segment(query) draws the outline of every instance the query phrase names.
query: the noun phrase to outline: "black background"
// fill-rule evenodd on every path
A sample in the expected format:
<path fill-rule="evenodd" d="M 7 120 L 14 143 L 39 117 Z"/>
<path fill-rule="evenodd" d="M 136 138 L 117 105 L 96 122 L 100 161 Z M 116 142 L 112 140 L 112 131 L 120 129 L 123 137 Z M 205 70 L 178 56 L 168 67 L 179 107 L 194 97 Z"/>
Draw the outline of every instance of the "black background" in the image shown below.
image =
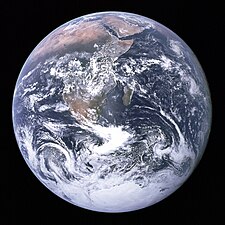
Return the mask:
<path fill-rule="evenodd" d="M 224 69 L 225 61 L 224 52 L 225 34 L 225 9 L 215 1 L 202 1 L 202 5 L 197 1 L 156 1 L 113 1 L 109 0 L 99 1 L 89 1 L 85 0 L 79 1 L 49 1 L 9 1 L 0 3 L 1 18 L 1 89 L 1 150 L 3 154 L 1 158 L 1 176 L 0 180 L 2 208 L 0 212 L 0 224 L 33 224 L 114 224 L 118 225 L 135 224 L 141 225 L 146 224 L 156 224 L 160 225 L 171 224 L 183 225 L 190 224 L 194 225 L 205 224 L 224 224 L 224 192 L 225 188 L 224 169 L 224 138 L 224 101 L 225 95 L 224 91 L 225 85 L 224 79 L 225 73 Z M 136 13 L 153 19 L 165 25 L 179 35 L 191 48 L 195 53 L 204 69 L 211 93 L 213 108 L 213 116 L 211 133 L 205 153 L 197 168 L 185 184 L 173 194 L 159 203 L 148 208 L 133 212 L 113 214 L 99 213 L 79 208 L 57 197 L 41 184 L 28 168 L 17 146 L 13 131 L 11 119 L 11 108 L 13 92 L 18 75 L 27 57 L 38 43 L 49 33 L 60 25 L 70 20 L 83 15 L 100 11 L 123 11 Z"/>

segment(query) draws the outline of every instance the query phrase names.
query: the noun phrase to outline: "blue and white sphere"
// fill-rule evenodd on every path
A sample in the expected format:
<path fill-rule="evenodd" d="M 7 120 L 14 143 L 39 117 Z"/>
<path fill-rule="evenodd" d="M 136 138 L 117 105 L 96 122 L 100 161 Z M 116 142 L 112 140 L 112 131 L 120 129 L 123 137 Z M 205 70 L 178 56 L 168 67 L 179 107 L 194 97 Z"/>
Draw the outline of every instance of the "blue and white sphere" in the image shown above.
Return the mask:
<path fill-rule="evenodd" d="M 197 59 L 187 44 L 168 28 L 148 18 L 130 13 L 116 12 L 103 12 L 80 17 L 62 25 L 41 41 L 29 56 L 22 69 L 16 84 L 13 101 L 13 120 L 15 135 L 21 152 L 27 164 L 40 181 L 50 190 L 63 199 L 77 206 L 95 211 L 108 212 L 123 212 L 136 210 L 155 204 L 168 196 L 181 186 L 192 173 L 202 156 L 206 146 L 211 124 L 211 103 L 209 90 L 204 73 Z"/>

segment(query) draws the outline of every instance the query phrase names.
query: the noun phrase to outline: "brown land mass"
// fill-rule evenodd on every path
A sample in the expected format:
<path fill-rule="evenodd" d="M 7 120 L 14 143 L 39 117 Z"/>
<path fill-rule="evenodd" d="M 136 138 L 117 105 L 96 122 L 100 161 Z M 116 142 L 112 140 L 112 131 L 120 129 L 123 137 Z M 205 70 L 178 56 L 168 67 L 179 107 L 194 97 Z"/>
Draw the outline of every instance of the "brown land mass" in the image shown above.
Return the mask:
<path fill-rule="evenodd" d="M 134 34 L 139 33 L 143 31 L 143 28 L 134 24 L 132 24 L 128 22 L 121 18 L 114 16 L 106 16 L 103 18 L 103 22 L 106 24 L 111 28 L 117 33 L 118 37 L 124 37 L 129 36 Z"/>
<path fill-rule="evenodd" d="M 106 32 L 103 26 L 97 21 L 91 21 L 87 22 L 80 22 L 79 24 L 66 28 L 68 27 L 64 26 L 55 31 L 44 39 L 33 53 L 31 58 L 38 58 L 50 53 L 55 52 L 59 51 L 57 50 L 62 50 L 71 45 L 79 43 L 80 45 L 84 45 L 104 38 L 109 38 L 110 35 Z"/>

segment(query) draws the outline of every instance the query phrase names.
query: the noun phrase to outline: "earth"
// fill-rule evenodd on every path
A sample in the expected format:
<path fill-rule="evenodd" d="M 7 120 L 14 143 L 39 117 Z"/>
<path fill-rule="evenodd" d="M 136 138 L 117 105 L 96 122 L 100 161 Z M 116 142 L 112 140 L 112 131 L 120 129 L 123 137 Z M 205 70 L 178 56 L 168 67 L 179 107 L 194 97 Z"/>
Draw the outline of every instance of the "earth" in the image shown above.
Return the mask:
<path fill-rule="evenodd" d="M 196 167 L 204 152 L 207 143 L 211 125 L 211 101 L 207 82 L 203 71 L 195 55 L 185 42 L 169 29 L 154 20 L 135 14 L 120 12 L 103 12 L 82 16 L 66 23 L 56 29 L 43 39 L 32 52 L 24 64 L 17 81 L 13 98 L 13 122 L 15 135 L 21 152 L 27 164 L 39 180 L 50 190 L 63 199 L 75 205 L 86 209 L 103 212 L 124 212 L 136 210 L 150 206 L 162 200 L 178 189 L 188 178 Z"/>

